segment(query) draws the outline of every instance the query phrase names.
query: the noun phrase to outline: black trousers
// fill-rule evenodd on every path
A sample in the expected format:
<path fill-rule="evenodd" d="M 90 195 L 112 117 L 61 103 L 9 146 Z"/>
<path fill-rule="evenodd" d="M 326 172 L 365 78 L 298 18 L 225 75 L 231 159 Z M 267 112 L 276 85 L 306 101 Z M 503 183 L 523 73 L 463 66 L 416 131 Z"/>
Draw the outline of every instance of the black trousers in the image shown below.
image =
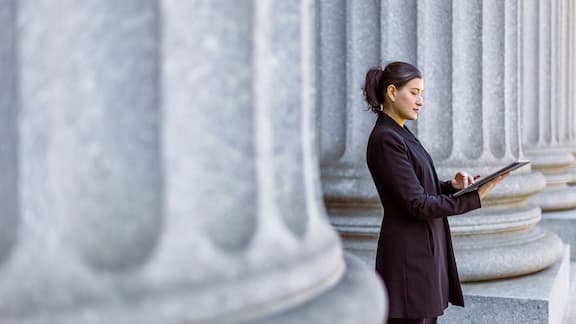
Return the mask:
<path fill-rule="evenodd" d="M 437 322 L 437 317 L 433 317 L 435 318 L 421 319 L 406 319 L 392 318 L 388 319 L 388 324 L 436 324 Z"/>

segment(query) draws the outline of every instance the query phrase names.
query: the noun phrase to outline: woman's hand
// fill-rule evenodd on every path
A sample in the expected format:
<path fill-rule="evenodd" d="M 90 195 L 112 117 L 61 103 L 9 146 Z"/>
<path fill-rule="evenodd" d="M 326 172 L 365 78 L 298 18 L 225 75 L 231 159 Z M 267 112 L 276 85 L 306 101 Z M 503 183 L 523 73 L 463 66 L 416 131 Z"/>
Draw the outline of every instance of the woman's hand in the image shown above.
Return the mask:
<path fill-rule="evenodd" d="M 465 188 L 474 183 L 476 179 L 480 177 L 479 175 L 472 176 L 467 174 L 466 172 L 459 171 L 452 180 L 451 183 L 454 188 L 460 190 Z"/>
<path fill-rule="evenodd" d="M 510 172 L 507 173 L 500 176 L 481 186 L 478 190 L 479 195 L 481 200 L 482 200 L 487 196 L 490 191 L 492 191 L 497 184 L 510 174 Z"/>

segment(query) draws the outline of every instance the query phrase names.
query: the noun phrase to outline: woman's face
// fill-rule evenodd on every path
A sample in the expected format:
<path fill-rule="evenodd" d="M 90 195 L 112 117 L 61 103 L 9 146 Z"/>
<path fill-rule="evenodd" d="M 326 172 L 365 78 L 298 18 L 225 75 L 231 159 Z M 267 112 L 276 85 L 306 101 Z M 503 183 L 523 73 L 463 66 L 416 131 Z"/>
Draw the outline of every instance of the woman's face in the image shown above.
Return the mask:
<path fill-rule="evenodd" d="M 423 80 L 420 78 L 416 78 L 411 80 L 402 87 L 400 88 L 396 88 L 388 93 L 392 100 L 391 107 L 393 115 L 394 114 L 402 120 L 416 120 L 419 112 L 423 104 L 422 91 L 423 93 Z"/>

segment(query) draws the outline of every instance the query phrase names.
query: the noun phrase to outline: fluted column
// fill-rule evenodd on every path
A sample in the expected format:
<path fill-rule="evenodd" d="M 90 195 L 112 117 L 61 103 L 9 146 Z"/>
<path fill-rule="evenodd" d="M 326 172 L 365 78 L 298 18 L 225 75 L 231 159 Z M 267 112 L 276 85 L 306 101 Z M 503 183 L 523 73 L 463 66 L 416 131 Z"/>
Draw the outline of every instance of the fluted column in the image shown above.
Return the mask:
<path fill-rule="evenodd" d="M 441 178 L 450 178 L 459 170 L 466 170 L 471 173 L 485 175 L 523 156 L 520 144 L 518 84 L 518 10 L 516 1 L 485 1 L 481 2 L 455 1 L 452 5 L 452 22 L 444 22 L 444 28 L 452 28 L 452 51 L 451 82 L 443 82 L 445 87 L 451 86 L 452 103 L 445 108 L 443 120 L 421 118 L 418 128 L 440 129 L 451 119 L 451 125 L 448 136 L 442 140 L 442 146 L 433 144 L 431 139 L 421 135 L 422 141 L 429 149 L 437 164 Z M 543 188 L 543 176 L 525 168 L 504 181 L 483 204 L 483 208 L 461 216 L 450 218 L 456 256 L 462 281 L 471 281 L 509 277 L 534 272 L 549 266 L 560 256 L 561 242 L 556 236 L 539 228 L 537 224 L 541 216 L 539 208 L 527 202 L 527 198 Z M 432 61 L 421 64 L 427 80 L 428 74 L 427 67 Z M 434 92 L 428 92 L 427 101 L 435 101 L 431 97 L 439 96 Z"/>
<path fill-rule="evenodd" d="M 526 45 L 538 51 L 524 56 L 525 69 L 523 75 L 523 93 L 525 105 L 523 137 L 523 144 L 527 156 L 531 161 L 534 169 L 542 172 L 546 177 L 547 188 L 533 197 L 531 201 L 538 205 L 545 211 L 563 210 L 576 208 L 576 189 L 567 185 L 572 179 L 572 174 L 566 170 L 574 162 L 573 149 L 566 147 L 566 101 L 563 97 L 568 96 L 565 73 L 566 68 L 564 51 L 566 50 L 564 33 L 566 20 L 563 13 L 565 9 L 562 1 L 531 2 L 524 3 L 525 10 L 537 13 L 533 16 L 525 14 L 525 27 L 522 38 Z M 529 23 L 534 26 L 526 27 Z"/>
<path fill-rule="evenodd" d="M 427 143 L 426 147 L 430 152 L 434 152 L 434 159 L 445 159 L 449 157 L 453 149 L 450 139 L 454 126 L 451 120 L 451 116 L 453 97 L 453 92 L 450 86 L 453 76 L 451 72 L 453 68 L 451 51 L 453 40 L 451 36 L 452 12 L 453 8 L 451 1 L 420 0 L 418 4 L 417 18 L 418 24 L 418 47 L 413 50 L 418 53 L 416 62 L 424 74 L 425 80 L 424 109 L 418 118 L 417 132 L 420 139 L 426 139 Z M 434 125 L 443 125 L 438 128 Z"/>
<path fill-rule="evenodd" d="M 343 254 L 337 233 L 332 229 L 322 205 L 314 134 L 315 38 L 315 2 L 239 1 L 232 8 L 226 0 L 204 2 L 160 1 L 69 1 L 57 7 L 50 1 L 27 0 L 9 8 L 8 14 L 0 13 L 3 63 L 19 67 L 20 103 L 13 88 L 6 88 L 8 103 L 0 103 L 0 111 L 19 129 L 0 123 L 7 138 L 0 138 L 0 166 L 21 176 L 0 176 L 0 202 L 19 197 L 9 204 L 2 224 L 20 235 L 16 242 L 8 235 L 0 257 L 0 323 L 190 323 L 219 322 L 284 323 L 383 323 L 386 306 L 385 294 L 376 275 L 356 258 Z M 13 51 L 15 26 L 13 17 L 18 17 L 19 51 Z M 1 82 L 14 81 L 12 73 L 3 73 Z M 20 225 L 9 223 L 11 214 L 21 218 Z"/>
<path fill-rule="evenodd" d="M 551 64 L 551 78 L 550 83 L 539 83 L 532 85 L 540 87 L 550 97 L 540 101 L 539 105 L 531 107 L 530 116 L 539 115 L 551 115 L 551 120 L 532 120 L 535 125 L 541 124 L 550 133 L 550 137 L 533 136 L 533 142 L 526 141 L 527 151 L 536 164 L 546 176 L 547 182 L 546 190 L 534 197 L 533 201 L 541 206 L 544 211 L 542 225 L 557 233 L 565 243 L 574 246 L 576 238 L 573 228 L 576 217 L 576 162 L 574 158 L 576 151 L 576 145 L 574 115 L 574 79 L 575 75 L 573 54 L 574 38 L 573 22 L 574 16 L 574 2 L 567 0 L 555 0 L 550 2 L 550 11 L 540 23 L 540 35 L 544 34 L 543 38 L 550 37 L 551 51 L 542 64 Z M 571 248 L 571 258 L 576 259 L 576 251 Z M 551 24 L 550 30 L 545 29 L 547 22 Z M 532 78 L 539 79 L 537 74 Z"/>
<path fill-rule="evenodd" d="M 207 289 L 196 290 L 193 294 L 198 303 L 193 306 L 195 319 L 224 319 L 238 311 L 243 316 L 264 316 L 273 311 L 286 310 L 329 290 L 339 282 L 345 270 L 338 239 L 323 217 L 314 181 L 310 132 L 312 107 L 307 89 L 312 85 L 307 72 L 310 50 L 302 39 L 306 25 L 298 2 L 262 1 L 255 3 L 244 1 L 232 8 L 223 1 L 216 5 L 205 5 L 199 9 L 208 11 L 195 26 L 196 34 L 180 26 L 188 24 L 189 14 L 198 10 L 196 5 L 166 0 L 164 7 L 167 36 L 164 41 L 165 65 L 163 82 L 165 95 L 164 162 L 166 170 L 166 209 L 169 220 L 161 264 L 153 271 L 151 281 L 175 279 L 163 276 L 164 266 L 180 260 L 182 250 L 191 252 L 190 259 L 177 273 L 182 279 L 190 277 L 193 285 L 206 285 Z M 234 23 L 213 28 L 212 21 L 218 15 Z M 234 78 L 211 78 L 213 73 L 223 73 Z M 213 39 L 200 52 L 196 44 Z M 258 310 L 249 311 L 257 305 L 269 305 Z M 282 13 L 283 19 L 275 19 L 274 12 Z M 245 45 L 247 41 L 254 41 L 254 48 Z M 201 88 L 206 90 L 198 93 L 188 90 Z M 231 98 L 227 101 L 214 101 L 215 98 Z M 228 80 L 226 86 L 222 88 L 221 80 Z"/>
<path fill-rule="evenodd" d="M 437 163 L 441 177 L 448 180 L 459 170 L 467 170 L 472 173 L 487 174 L 514 160 L 524 157 L 520 142 L 519 55 L 519 36 L 518 5 L 516 1 L 492 1 L 474 2 L 468 1 L 440 2 L 423 0 L 419 1 L 382 1 L 380 9 L 380 41 L 381 61 L 402 60 L 415 63 L 423 70 L 426 88 L 425 105 L 417 123 L 410 123 Z M 490 196 L 483 209 L 463 216 L 450 218 L 454 236 L 454 243 L 462 280 L 469 281 L 509 277 L 538 271 L 550 265 L 561 255 L 561 242 L 558 237 L 537 227 L 541 215 L 539 207 L 528 203 L 527 199 L 544 187 L 544 176 L 525 167 L 507 180 Z M 364 153 L 367 133 L 373 125 L 355 124 L 354 120 L 365 117 L 368 113 L 357 108 L 366 106 L 357 92 L 347 90 L 348 105 L 340 108 L 346 112 L 337 123 L 341 128 L 333 135 L 334 129 L 324 129 L 323 124 L 335 125 L 323 115 L 320 132 L 324 137 L 322 151 L 322 172 L 325 197 L 333 223 L 343 235 L 345 247 L 361 256 L 368 262 L 373 262 L 377 235 L 381 219 L 378 200 L 366 170 Z M 347 41 L 359 47 L 348 47 L 347 62 L 348 80 L 354 80 L 353 85 L 362 83 L 361 77 L 372 64 L 366 54 L 371 52 L 371 44 L 362 44 L 363 35 L 375 35 L 372 22 L 375 8 L 368 9 L 369 4 L 363 3 L 365 10 L 362 26 L 356 26 L 353 13 L 346 24 L 351 25 Z M 333 79 L 323 75 L 321 79 L 321 91 L 331 91 L 329 85 Z M 356 54 L 366 61 L 361 72 L 356 70 Z M 338 43 L 326 40 L 320 44 L 329 50 Z M 322 109 L 326 115 L 334 109 L 334 105 L 322 104 Z M 328 155 L 329 149 L 339 146 L 339 155 Z M 341 142 L 330 141 L 330 136 L 336 136 Z M 356 9 L 352 5 L 345 9 Z M 321 34 L 330 32 L 322 29 Z"/>
<path fill-rule="evenodd" d="M 320 59 L 318 63 L 319 105 L 321 113 L 318 125 L 320 140 L 320 157 L 324 198 L 333 224 L 342 236 L 345 249 L 359 256 L 370 265 L 374 264 L 376 247 L 383 211 L 366 163 L 366 145 L 368 137 L 376 119 L 375 115 L 366 109 L 366 104 L 361 94 L 366 72 L 370 67 L 396 60 L 402 60 L 416 64 L 417 54 L 417 1 L 335 1 L 325 0 L 320 2 L 321 13 L 319 45 Z"/>
<path fill-rule="evenodd" d="M 319 107 L 320 115 L 318 127 L 320 140 L 320 158 L 324 198 L 333 224 L 344 238 L 344 247 L 363 258 L 368 263 L 374 264 L 375 242 L 378 234 L 382 213 L 375 188 L 366 165 L 366 142 L 376 117 L 365 109 L 366 105 L 361 95 L 361 88 L 368 68 L 381 63 L 380 50 L 380 26 L 387 23 L 381 20 L 380 9 L 386 7 L 388 3 L 373 0 L 335 1 L 320 1 L 319 59 L 318 63 Z M 339 67 L 331 66 L 335 62 L 339 63 Z"/>
<path fill-rule="evenodd" d="M 560 115 L 556 122 L 558 126 L 558 145 L 574 155 L 576 154 L 576 127 L 574 110 L 573 108 L 575 103 L 574 96 L 574 78 L 576 75 L 574 68 L 574 30 L 575 26 L 573 21 L 575 17 L 573 1 L 567 0 L 563 0 L 559 5 L 559 14 L 561 22 L 557 31 L 554 37 L 559 48 L 555 57 L 558 62 L 555 66 L 560 76 L 557 81 L 559 94 L 556 97 L 560 99 L 559 111 Z M 576 158 L 566 169 L 562 171 L 564 178 L 569 185 L 576 185 Z"/>
<path fill-rule="evenodd" d="M 44 322 L 81 323 L 79 308 L 86 308 L 86 314 L 112 311 L 105 303 L 130 294 L 139 294 L 132 282 L 137 274 L 153 257 L 162 229 L 161 167 L 159 153 L 159 122 L 157 80 L 157 9 L 153 1 L 95 1 L 90 4 L 71 1 L 57 7 L 50 1 L 18 1 L 18 11 L 11 14 L 18 22 L 18 55 L 13 68 L 18 70 L 19 100 L 19 113 L 17 117 L 19 151 L 13 151 L 18 162 L 19 237 L 8 263 L 4 265 L 0 280 L 0 321 L 28 323 Z"/>
<path fill-rule="evenodd" d="M 566 94 L 567 98 L 566 115 L 566 121 L 567 129 L 566 134 L 568 145 L 571 149 L 573 155 L 576 155 L 576 114 L 574 111 L 574 107 L 576 107 L 576 91 L 572 91 L 576 85 L 576 48 L 576 24 L 574 21 L 576 18 L 576 4 L 572 1 L 567 1 L 567 35 L 566 33 L 567 41 L 567 74 L 568 90 Z M 576 184 L 576 161 L 571 165 L 572 179 L 568 183 L 572 185 Z"/>
<path fill-rule="evenodd" d="M 0 69 L 2 73 L 0 80 L 0 118 L 0 171 L 0 205 L 2 209 L 0 220 L 0 266 L 5 263 L 7 258 L 11 255 L 12 249 L 18 238 L 19 228 L 21 218 L 18 195 L 19 190 L 18 179 L 19 170 L 18 163 L 19 140 L 18 131 L 18 119 L 20 112 L 18 106 L 17 49 L 16 1 L 6 1 L 0 9 Z"/>

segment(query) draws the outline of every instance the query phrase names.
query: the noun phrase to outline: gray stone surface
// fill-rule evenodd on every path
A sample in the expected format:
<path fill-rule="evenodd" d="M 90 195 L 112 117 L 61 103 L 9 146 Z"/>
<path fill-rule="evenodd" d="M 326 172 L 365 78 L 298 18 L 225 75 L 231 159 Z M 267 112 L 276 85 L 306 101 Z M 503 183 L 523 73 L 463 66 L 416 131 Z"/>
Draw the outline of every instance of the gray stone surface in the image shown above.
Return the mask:
<path fill-rule="evenodd" d="M 576 210 L 565 210 L 567 211 L 547 212 L 543 214 L 541 223 L 543 227 L 557 234 L 562 240 L 566 244 L 568 244 L 572 247 L 571 252 L 571 260 L 576 260 Z"/>
<path fill-rule="evenodd" d="M 446 55 L 446 50 L 453 47 L 452 30 L 452 19 L 445 19 L 453 16 L 453 4 L 449 2 L 417 1 L 417 15 L 411 19 L 417 20 L 417 27 L 418 33 L 416 43 L 417 64 L 423 73 L 425 92 L 423 113 L 419 115 L 418 121 L 410 123 L 410 128 L 419 138 L 426 146 L 435 161 L 446 159 L 452 154 L 453 140 L 452 132 L 454 127 L 452 123 L 444 122 L 451 119 L 454 95 L 452 87 L 454 69 L 451 55 Z M 434 125 L 445 124 L 439 128 Z"/>
<path fill-rule="evenodd" d="M 321 141 L 320 155 L 323 192 L 329 208 L 334 203 L 347 203 L 352 199 L 366 201 L 377 201 L 377 195 L 365 162 L 366 146 L 366 139 L 376 119 L 374 115 L 365 109 L 366 105 L 361 94 L 366 71 L 371 67 L 381 63 L 378 28 L 380 16 L 378 1 L 370 0 L 328 4 L 332 1 L 324 1 L 319 32 L 320 36 L 319 49 L 322 53 L 334 49 L 339 51 L 344 47 L 346 51 L 346 74 L 342 73 L 342 67 L 332 70 L 328 70 L 331 66 L 329 62 L 322 61 L 319 68 L 322 72 L 319 91 L 324 99 L 336 90 L 332 86 L 336 80 L 344 78 L 346 91 L 345 104 L 334 102 L 335 97 L 319 106 L 321 113 L 320 125 L 329 125 L 325 128 L 321 126 L 318 131 Z M 345 24 L 346 37 L 329 37 L 332 31 L 326 29 L 331 25 L 322 21 L 333 19 Z M 337 109 L 344 109 L 344 113 L 339 113 Z M 337 130 L 335 125 L 340 125 Z"/>
<path fill-rule="evenodd" d="M 571 261 L 570 266 L 570 276 L 569 295 L 565 313 L 564 312 L 563 324 L 571 324 L 576 323 L 576 262 Z"/>
<path fill-rule="evenodd" d="M 192 2 L 170 1 L 102 1 L 66 2 L 58 6 L 48 1 L 27 0 L 0 6 L 1 67 L 7 69 L 0 81 L 11 85 L 3 88 L 0 103 L 0 167 L 9 173 L 0 172 L 0 202 L 5 204 L 0 222 L 4 230 L 19 234 L 17 242 L 9 235 L 1 237 L 0 323 L 217 323 L 260 322 L 273 317 L 285 323 L 308 319 L 314 322 L 336 306 L 340 309 L 325 321 L 340 323 L 380 323 L 385 319 L 386 299 L 382 284 L 373 271 L 353 258 L 344 258 L 339 237 L 331 227 L 322 205 L 317 154 L 315 148 L 315 6 L 312 0 L 291 2 L 243 1 L 231 7 L 228 1 Z M 356 303 L 345 303 L 353 295 Z M 363 315 L 354 313 L 361 306 Z"/>
<path fill-rule="evenodd" d="M 451 306 L 440 319 L 438 323 L 479 324 L 492 324 L 497 323 L 501 324 L 530 323 L 538 324 L 543 323 L 560 324 L 567 304 L 570 272 L 569 247 L 566 245 L 561 259 L 548 269 L 526 276 L 485 282 L 464 284 L 463 289 L 465 297 L 465 308 Z"/>
<path fill-rule="evenodd" d="M 18 196 L 19 188 L 18 180 L 19 164 L 19 157 L 18 118 L 19 112 L 18 101 L 17 50 L 16 1 L 6 1 L 0 8 L 0 69 L 2 73 L 0 81 L 0 126 L 0 204 L 2 208 L 0 220 L 0 265 L 2 265 L 11 254 L 13 247 L 18 239 L 19 225 L 21 218 Z"/>
<path fill-rule="evenodd" d="M 525 158 L 520 143 L 521 132 L 517 69 L 521 67 L 518 55 L 518 38 L 521 26 L 517 18 L 520 4 L 516 2 L 491 2 L 479 3 L 456 1 L 453 7 L 455 34 L 451 37 L 455 54 L 452 60 L 452 89 L 451 134 L 443 149 L 450 145 L 451 154 L 437 162 L 440 177 L 444 179 L 451 177 L 460 169 L 472 174 L 487 175 L 513 160 Z M 553 234 L 541 231 L 537 226 L 541 216 L 539 207 L 529 204 L 527 199 L 545 187 L 544 176 L 525 167 L 504 180 L 482 203 L 482 209 L 458 216 L 449 218 L 452 230 L 456 256 L 462 281 L 485 280 L 530 273 L 550 266 L 561 254 L 561 241 Z M 423 118 L 418 127 L 444 128 L 445 121 L 427 126 Z M 432 157 L 440 157 L 447 154 L 434 151 L 434 146 L 430 145 Z M 424 137 L 423 142 L 428 146 L 428 140 Z"/>
<path fill-rule="evenodd" d="M 183 292 L 159 298 L 145 299 L 128 304 L 114 303 L 101 307 L 84 307 L 73 313 L 51 313 L 28 317 L 24 320 L 16 320 L 12 321 L 4 319 L 2 323 L 11 324 L 72 324 L 81 323 L 85 324 L 122 323 L 154 324 L 207 323 L 240 323 L 263 324 L 269 323 L 282 324 L 311 323 L 319 324 L 338 323 L 346 324 L 369 323 L 382 323 L 386 317 L 386 301 L 381 282 L 365 264 L 351 255 L 345 255 L 347 272 L 337 285 L 311 301 L 297 303 L 296 307 L 269 317 L 254 320 L 250 318 L 256 313 L 262 313 L 264 308 L 269 308 L 267 304 L 259 305 L 245 313 L 233 313 L 230 317 L 210 320 L 195 321 L 193 311 L 189 307 L 194 304 L 195 298 Z M 265 311 L 272 312 L 273 308 Z"/>
<path fill-rule="evenodd" d="M 320 54 L 318 65 L 319 118 L 317 132 L 320 139 L 320 156 L 323 194 L 332 223 L 343 234 L 346 250 L 350 244 L 357 246 L 353 252 L 368 261 L 373 254 L 374 246 L 370 244 L 380 229 L 376 218 L 365 217 L 359 222 L 368 221 L 359 226 L 367 233 L 357 236 L 355 223 L 367 205 L 378 208 L 379 203 L 376 190 L 366 165 L 365 157 L 366 139 L 376 119 L 375 115 L 365 109 L 366 105 L 361 95 L 361 88 L 368 68 L 381 64 L 380 47 L 380 33 L 376 32 L 385 17 L 381 15 L 379 1 L 319 1 L 318 50 Z M 347 67 L 344 74 L 342 68 L 343 64 Z M 338 61 L 341 65 L 335 66 Z"/>
<path fill-rule="evenodd" d="M 573 176 L 569 168 L 574 161 L 574 157 L 571 152 L 565 149 L 553 148 L 546 150 L 536 148 L 531 151 L 528 156 L 534 168 L 542 172 L 546 178 L 547 187 L 530 199 L 531 202 L 541 207 L 543 211 L 551 211 L 566 210 L 576 208 L 576 187 L 567 185 L 573 180 Z"/>
<path fill-rule="evenodd" d="M 348 254 L 346 256 L 347 272 L 339 284 L 326 293 L 307 305 L 302 306 L 289 313 L 279 315 L 259 321 L 253 324 L 265 324 L 269 323 L 280 324 L 310 323 L 321 324 L 341 323 L 346 324 L 371 323 L 383 323 L 386 318 L 387 310 L 385 292 L 374 288 L 383 284 L 378 277 L 374 277 L 372 267 L 369 267 L 355 256 Z"/>
<path fill-rule="evenodd" d="M 562 240 L 555 234 L 537 227 L 528 231 L 507 232 L 469 236 L 457 236 L 453 237 L 455 253 L 461 280 L 465 282 L 511 277 L 532 273 L 548 267 L 562 256 Z"/>
<path fill-rule="evenodd" d="M 525 78 L 522 95 L 526 104 L 523 116 L 524 125 L 522 143 L 527 155 L 534 169 L 543 172 L 547 179 L 547 188 L 533 197 L 530 201 L 540 206 L 545 211 L 563 210 L 576 208 L 576 190 L 566 184 L 572 181 L 572 176 L 567 169 L 574 160 L 573 152 L 574 140 L 566 131 L 572 127 L 565 124 L 569 121 L 568 114 L 572 109 L 564 98 L 570 96 L 552 95 L 556 91 L 560 93 L 569 93 L 565 85 L 569 82 L 565 77 L 568 49 L 564 46 L 569 35 L 566 29 L 567 21 L 564 16 L 568 11 L 564 9 L 563 1 L 547 1 L 542 3 L 528 2 L 524 5 L 524 25 L 523 42 L 527 53 L 536 48 L 540 49 L 538 56 L 528 54 L 524 56 L 523 73 L 527 75 L 538 75 L 534 78 Z M 552 21 L 553 16 L 559 18 Z M 538 23 L 534 24 L 536 18 Z M 538 31 L 534 30 L 537 26 Z"/>

